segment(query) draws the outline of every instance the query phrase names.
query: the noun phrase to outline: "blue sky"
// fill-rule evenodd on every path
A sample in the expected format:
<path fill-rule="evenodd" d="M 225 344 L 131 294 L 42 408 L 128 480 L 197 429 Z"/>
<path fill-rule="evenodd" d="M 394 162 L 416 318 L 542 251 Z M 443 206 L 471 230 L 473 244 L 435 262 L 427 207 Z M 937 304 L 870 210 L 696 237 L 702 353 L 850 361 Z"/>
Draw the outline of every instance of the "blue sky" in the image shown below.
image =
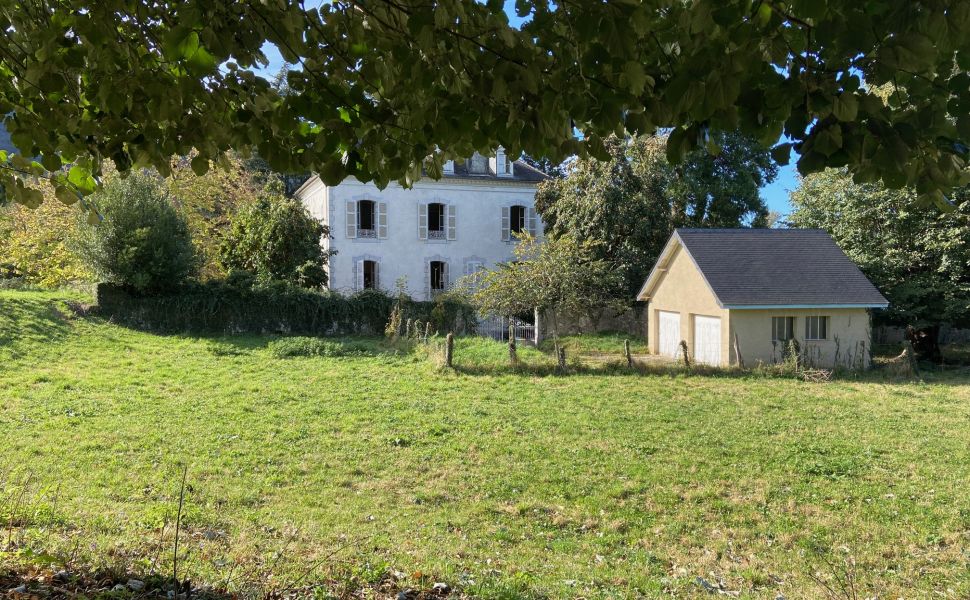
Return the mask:
<path fill-rule="evenodd" d="M 778 176 L 774 182 L 762 188 L 762 194 L 770 210 L 786 215 L 790 212 L 791 208 L 789 201 L 789 192 L 797 187 L 797 181 L 795 163 L 797 156 L 793 154 L 791 164 L 779 168 Z M 276 48 L 267 44 L 263 49 L 270 63 L 262 72 L 267 76 L 275 75 L 285 65 L 282 57 Z M 511 23 L 516 26 L 520 25 L 524 21 L 516 15 L 514 7 L 514 0 L 505 0 L 505 11 L 509 16 Z"/>

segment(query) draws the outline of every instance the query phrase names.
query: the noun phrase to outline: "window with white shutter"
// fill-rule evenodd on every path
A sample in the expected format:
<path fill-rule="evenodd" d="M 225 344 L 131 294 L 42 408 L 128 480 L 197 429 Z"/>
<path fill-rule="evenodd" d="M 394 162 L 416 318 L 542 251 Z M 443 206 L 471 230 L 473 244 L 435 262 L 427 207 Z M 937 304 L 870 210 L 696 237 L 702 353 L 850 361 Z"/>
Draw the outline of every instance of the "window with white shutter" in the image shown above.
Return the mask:
<path fill-rule="evenodd" d="M 502 241 L 511 241 L 511 225 L 510 221 L 511 217 L 511 208 L 507 206 L 501 208 L 501 215 Z"/>
<path fill-rule="evenodd" d="M 536 238 L 538 231 L 538 220 L 535 209 L 530 206 L 527 210 L 527 226 L 529 234 L 532 238 Z"/>
<path fill-rule="evenodd" d="M 387 205 L 384 201 L 378 204 L 378 235 L 379 239 L 387 239 Z"/>
<path fill-rule="evenodd" d="M 519 234 L 526 230 L 527 221 L 526 218 L 526 207 L 519 205 L 510 206 L 510 231 L 512 235 Z"/>
<path fill-rule="evenodd" d="M 377 238 L 376 223 L 377 218 L 376 211 L 376 202 L 369 200 L 361 200 L 357 202 L 357 238 Z"/>
<path fill-rule="evenodd" d="M 456 240 L 456 206 L 450 203 L 447 207 L 447 240 Z"/>
<path fill-rule="evenodd" d="M 428 204 L 418 203 L 418 240 L 428 240 Z"/>
<path fill-rule="evenodd" d="M 356 201 L 348 201 L 346 204 L 346 232 L 347 238 L 357 238 L 357 205 Z"/>

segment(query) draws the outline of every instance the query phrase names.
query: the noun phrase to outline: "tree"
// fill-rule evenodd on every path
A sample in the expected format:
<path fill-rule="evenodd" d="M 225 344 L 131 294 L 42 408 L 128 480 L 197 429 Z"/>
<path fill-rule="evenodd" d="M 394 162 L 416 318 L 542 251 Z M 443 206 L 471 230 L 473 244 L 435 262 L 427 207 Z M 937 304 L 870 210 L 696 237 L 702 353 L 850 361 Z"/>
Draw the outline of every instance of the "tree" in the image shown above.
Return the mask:
<path fill-rule="evenodd" d="M 69 233 L 75 228 L 78 215 L 76 206 L 67 206 L 51 198 L 35 211 L 16 203 L 0 208 L 0 278 L 7 276 L 20 278 L 26 283 L 47 288 L 56 288 L 73 282 L 90 281 L 92 275 L 75 254 L 70 251 L 66 242 Z M 53 196 L 53 190 L 48 186 L 44 186 L 44 193 Z"/>
<path fill-rule="evenodd" d="M 163 184 L 168 192 L 172 203 L 187 222 L 199 261 L 200 277 L 204 279 L 214 279 L 224 277 L 226 272 L 221 261 L 221 247 L 230 225 L 230 220 L 235 213 L 258 200 L 267 184 L 274 179 L 272 174 L 252 166 L 253 161 L 244 159 L 231 152 L 223 164 L 209 170 L 203 175 L 197 175 L 190 167 L 190 158 L 172 160 L 171 175 L 164 179 Z"/>
<path fill-rule="evenodd" d="M 408 185 L 423 174 L 439 177 L 444 161 L 503 145 L 513 156 L 523 152 L 558 162 L 572 155 L 608 158 L 603 141 L 612 133 L 649 134 L 672 127 L 667 153 L 674 160 L 703 145 L 718 131 L 739 131 L 775 146 L 775 158 L 784 163 L 796 149 L 802 174 L 843 166 L 860 182 L 884 181 L 891 189 L 914 185 L 922 199 L 944 205 L 944 195 L 964 180 L 970 136 L 970 4 L 963 0 L 888 3 L 883 0 L 695 0 L 691 2 L 573 2 L 517 0 L 514 7 L 525 24 L 512 26 L 500 0 L 395 1 L 340 0 L 312 8 L 298 0 L 271 2 L 213 2 L 209 0 L 71 0 L 44 2 L 6 2 L 0 14 L 0 116 L 21 156 L 0 155 L 0 184 L 14 200 L 35 207 L 43 198 L 29 183 L 32 177 L 51 176 L 61 197 L 94 192 L 105 160 L 111 159 L 122 172 L 151 165 L 167 175 L 171 156 L 196 154 L 191 165 L 201 174 L 228 149 L 255 150 L 279 172 L 317 172 L 330 184 L 349 176 L 383 185 L 394 179 Z M 262 46 L 271 43 L 294 68 L 285 74 L 287 94 L 253 72 L 267 63 Z M 870 90 L 890 83 L 896 90 L 887 104 Z"/>
<path fill-rule="evenodd" d="M 917 193 L 913 190 L 892 190 L 878 184 L 855 184 L 845 170 L 829 170 L 802 179 L 799 186 L 790 196 L 794 209 L 788 220 L 792 226 L 822 228 L 829 232 L 847 255 L 858 265 L 889 300 L 889 307 L 881 319 L 911 327 L 911 340 L 920 357 L 936 361 L 940 360 L 938 337 L 941 324 L 970 325 L 970 188 L 959 188 L 954 195 L 956 210 L 940 214 L 928 213 L 914 209 L 913 200 Z"/>
<path fill-rule="evenodd" d="M 597 256 L 613 265 L 625 279 L 624 296 L 632 301 L 675 227 L 736 227 L 746 224 L 762 225 L 767 216 L 767 209 L 759 194 L 759 186 L 774 179 L 777 170 L 766 150 L 755 141 L 735 134 L 725 134 L 715 137 L 721 151 L 715 156 L 702 149 L 690 153 L 680 165 L 671 165 L 666 158 L 666 137 L 640 136 L 629 139 L 610 137 L 605 142 L 610 160 L 580 159 L 572 164 L 565 178 L 543 182 L 537 191 L 536 205 L 550 237 L 572 236 L 602 242 L 594 248 Z"/>
<path fill-rule="evenodd" d="M 228 271 L 236 270 L 247 271 L 263 281 L 277 280 L 291 282 L 307 288 L 318 288 L 328 283 L 325 269 L 330 253 L 322 248 L 320 240 L 329 235 L 329 228 L 311 216 L 299 201 L 284 197 L 277 189 L 268 191 L 255 202 L 245 207 L 231 219 L 231 225 L 221 248 L 222 263 Z"/>
<path fill-rule="evenodd" d="M 73 248 L 87 266 L 101 281 L 117 284 L 139 294 L 155 294 L 171 291 L 196 273 L 197 263 L 190 233 L 186 222 L 175 210 L 158 176 L 146 172 L 132 171 L 125 177 L 112 176 L 92 199 L 104 220 L 98 223 L 81 222 L 85 217 L 81 213 L 72 244 Z"/>
<path fill-rule="evenodd" d="M 611 264 L 596 257 L 597 241 L 579 239 L 567 235 L 541 243 L 526 234 L 520 238 L 513 250 L 514 260 L 497 265 L 496 269 L 483 271 L 463 279 L 462 286 L 470 291 L 472 301 L 485 315 L 506 316 L 533 312 L 537 308 L 548 320 L 558 353 L 558 317 L 564 314 L 594 314 L 611 307 L 619 307 L 616 291 L 622 284 L 622 278 Z"/>

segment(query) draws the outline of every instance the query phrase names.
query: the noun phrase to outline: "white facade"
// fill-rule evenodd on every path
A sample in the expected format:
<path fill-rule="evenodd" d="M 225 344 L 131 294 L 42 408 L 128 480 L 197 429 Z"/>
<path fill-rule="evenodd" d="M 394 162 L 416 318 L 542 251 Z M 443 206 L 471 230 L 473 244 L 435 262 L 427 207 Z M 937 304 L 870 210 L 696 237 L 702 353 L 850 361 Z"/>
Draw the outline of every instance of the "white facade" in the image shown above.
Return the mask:
<path fill-rule="evenodd" d="M 535 186 L 545 176 L 524 163 L 507 161 L 503 153 L 483 161 L 481 156 L 460 165 L 448 164 L 442 180 L 420 179 L 410 190 L 393 183 L 382 191 L 373 184 L 349 179 L 336 186 L 328 186 L 314 175 L 295 194 L 314 216 L 330 227 L 331 239 L 323 241 L 324 247 L 336 251 L 328 266 L 330 289 L 349 294 L 371 286 L 394 294 L 398 279 L 405 278 L 409 295 L 418 300 L 432 299 L 438 288 L 448 288 L 463 276 L 511 259 L 515 240 L 513 230 L 523 228 L 536 237 L 542 237 L 542 225 L 534 210 Z"/>

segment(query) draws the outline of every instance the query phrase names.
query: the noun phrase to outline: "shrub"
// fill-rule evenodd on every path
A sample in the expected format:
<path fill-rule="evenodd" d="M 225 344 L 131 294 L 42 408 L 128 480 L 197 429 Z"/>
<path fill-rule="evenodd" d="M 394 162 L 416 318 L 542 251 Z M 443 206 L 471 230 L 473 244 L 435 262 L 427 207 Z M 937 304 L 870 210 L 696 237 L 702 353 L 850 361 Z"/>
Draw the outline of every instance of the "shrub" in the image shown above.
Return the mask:
<path fill-rule="evenodd" d="M 225 280 L 188 284 L 171 294 L 148 297 L 133 296 L 118 286 L 100 284 L 97 289 L 97 313 L 125 325 L 161 332 L 199 334 L 275 333 L 316 335 L 381 334 L 391 315 L 396 299 L 375 290 L 369 290 L 347 297 L 335 292 L 310 290 L 284 282 L 256 282 L 250 275 L 237 272 Z M 446 304 L 447 312 L 457 316 L 445 329 L 459 333 L 468 332 L 475 325 L 473 308 L 453 302 Z M 405 297 L 402 306 L 403 319 L 427 320 L 434 306 L 431 302 L 415 302 Z"/>
<path fill-rule="evenodd" d="M 301 203 L 277 193 L 268 193 L 232 217 L 230 227 L 221 248 L 221 259 L 227 271 L 240 270 L 252 272 L 259 281 L 283 281 L 309 288 L 318 288 L 327 284 L 327 276 L 324 268 L 330 255 L 321 245 L 321 239 L 329 234 L 329 228 L 312 217 Z"/>
<path fill-rule="evenodd" d="M 277 358 L 282 358 L 302 356 L 312 356 L 335 357 L 347 355 L 343 346 L 338 342 L 312 337 L 287 337 L 270 343 L 268 347 L 272 355 Z"/>
<path fill-rule="evenodd" d="M 45 184 L 41 186 L 46 200 L 36 209 L 17 204 L 0 207 L 0 279 L 17 278 L 22 284 L 50 288 L 60 287 L 73 282 L 90 281 L 91 275 L 76 255 L 69 250 L 65 242 L 65 233 L 74 229 L 78 211 L 76 206 L 69 206 L 55 199 L 51 186 Z"/>
<path fill-rule="evenodd" d="M 101 281 L 113 283 L 142 295 L 158 294 L 175 289 L 196 273 L 197 266 L 192 242 L 186 222 L 174 209 L 157 177 L 143 172 L 132 172 L 128 177 L 111 179 L 92 200 L 103 217 L 102 222 L 92 225 L 80 221 L 72 245 L 82 260 Z"/>

